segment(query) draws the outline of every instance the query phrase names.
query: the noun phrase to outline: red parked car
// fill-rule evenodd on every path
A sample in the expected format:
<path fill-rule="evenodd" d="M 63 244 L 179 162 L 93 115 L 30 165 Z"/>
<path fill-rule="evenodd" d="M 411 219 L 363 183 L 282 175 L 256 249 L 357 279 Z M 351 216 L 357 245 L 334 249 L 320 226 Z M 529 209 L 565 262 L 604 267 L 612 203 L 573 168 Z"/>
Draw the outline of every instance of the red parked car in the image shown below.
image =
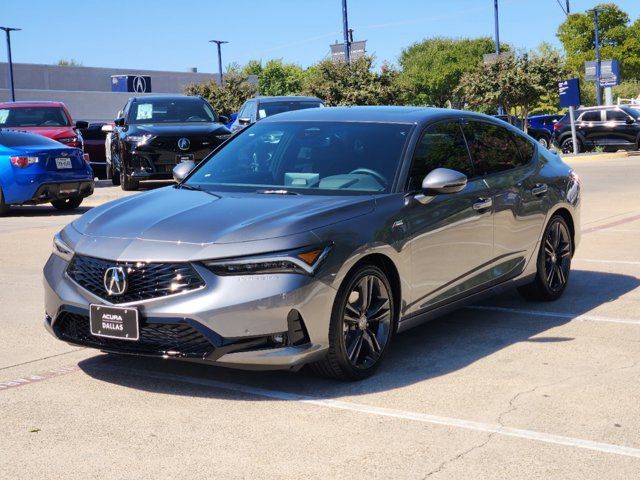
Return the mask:
<path fill-rule="evenodd" d="M 63 103 L 59 102 L 37 101 L 21 101 L 0 103 L 0 128 L 9 128 L 39 134 L 57 141 L 67 146 L 83 149 L 83 139 L 79 129 L 88 128 L 88 123 L 84 121 L 73 122 L 71 115 Z"/>

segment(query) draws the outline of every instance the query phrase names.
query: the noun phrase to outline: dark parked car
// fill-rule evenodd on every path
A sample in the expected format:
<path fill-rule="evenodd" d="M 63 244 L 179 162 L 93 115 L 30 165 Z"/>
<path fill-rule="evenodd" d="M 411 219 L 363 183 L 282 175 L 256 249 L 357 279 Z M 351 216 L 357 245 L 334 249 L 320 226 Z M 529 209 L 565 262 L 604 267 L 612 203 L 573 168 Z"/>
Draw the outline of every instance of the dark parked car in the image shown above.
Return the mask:
<path fill-rule="evenodd" d="M 537 129 L 542 128 L 546 129 L 552 136 L 555 123 L 563 117 L 563 115 L 553 114 L 549 114 L 547 115 L 537 115 L 528 117 L 529 126 Z"/>
<path fill-rule="evenodd" d="M 548 148 L 552 143 L 552 135 L 546 128 L 542 127 L 537 127 L 529 125 L 527 129 L 527 133 L 542 145 L 543 147 Z M 523 131 L 522 121 L 519 118 L 512 115 L 494 115 L 494 117 L 507 122 Z"/>
<path fill-rule="evenodd" d="M 561 159 L 512 126 L 482 114 L 442 109 L 406 107 L 350 107 L 307 109 L 269 117 L 235 135 L 173 187 L 157 189 L 96 207 L 56 234 L 53 253 L 45 266 L 46 329 L 63 341 L 116 353 L 181 359 L 244 368 L 298 369 L 309 363 L 319 373 L 341 379 L 362 379 L 372 374 L 383 359 L 395 334 L 502 290 L 515 287 L 529 300 L 559 299 L 569 282 L 572 257 L 580 238 L 580 187 L 577 175 Z M 175 168 L 183 177 L 187 163 Z"/>
<path fill-rule="evenodd" d="M 223 125 L 228 121 L 226 117 L 218 116 L 211 106 L 200 96 L 146 96 L 130 98 L 123 110 L 120 117 L 115 120 L 115 127 L 111 139 L 111 159 L 107 166 L 107 175 L 112 179 L 114 184 L 120 184 L 123 190 L 137 190 L 141 180 L 164 179 L 172 179 L 172 170 L 177 164 L 188 161 L 198 163 L 230 136 L 230 131 Z"/>
<path fill-rule="evenodd" d="M 320 99 L 315 97 L 295 96 L 265 96 L 251 99 L 244 103 L 231 127 L 231 131 L 234 133 L 264 118 L 283 112 L 313 108 L 324 107 L 324 103 Z"/>
<path fill-rule="evenodd" d="M 90 164 L 96 177 L 101 178 L 106 178 L 106 167 L 105 144 L 105 140 L 108 134 L 102 129 L 107 122 L 90 122 L 87 127 L 80 130 L 84 143 L 84 152 L 89 154 Z"/>
<path fill-rule="evenodd" d="M 597 147 L 603 147 L 605 151 L 615 151 L 620 149 L 631 150 L 638 149 L 640 145 L 640 110 L 629 106 L 615 106 L 609 106 L 581 108 L 575 111 L 576 132 L 579 152 L 591 150 Z M 567 114 L 554 125 L 554 142 L 563 153 L 573 153 L 573 142 L 569 115 Z"/>

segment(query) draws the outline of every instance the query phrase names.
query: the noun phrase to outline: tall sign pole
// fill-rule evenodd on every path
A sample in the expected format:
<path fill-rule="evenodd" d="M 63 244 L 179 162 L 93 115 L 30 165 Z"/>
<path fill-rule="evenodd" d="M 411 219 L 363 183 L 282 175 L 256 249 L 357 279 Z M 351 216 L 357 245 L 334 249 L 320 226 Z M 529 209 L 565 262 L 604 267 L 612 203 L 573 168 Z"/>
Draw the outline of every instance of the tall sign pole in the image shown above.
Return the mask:
<path fill-rule="evenodd" d="M 349 65 L 351 61 L 350 56 L 350 49 L 349 32 L 348 21 L 347 4 L 347 0 L 342 0 L 342 12 L 343 26 L 344 46 L 344 50 L 345 60 Z"/>
<path fill-rule="evenodd" d="M 598 16 L 603 10 L 595 9 L 593 10 L 594 16 L 595 42 L 596 81 L 597 105 L 602 105 L 602 91 L 600 83 L 601 83 L 601 62 L 599 48 Z"/>
<path fill-rule="evenodd" d="M 579 81 L 576 77 L 571 79 L 563 80 L 558 83 L 559 98 L 561 107 L 564 108 L 568 107 L 571 125 L 572 147 L 575 156 L 579 153 L 577 133 L 576 134 L 574 107 L 581 105 Z"/>
<path fill-rule="evenodd" d="M 494 0 L 494 9 L 495 31 L 495 45 L 496 61 L 499 61 L 500 55 L 500 50 L 499 27 L 499 17 L 498 4 L 498 0 Z M 498 114 L 503 116 L 504 112 L 503 109 L 502 104 L 498 104 Z"/>
<path fill-rule="evenodd" d="M 0 29 L 5 31 L 6 35 L 7 53 L 8 61 L 9 83 L 11 98 L 12 101 L 15 101 L 15 93 L 14 84 L 13 69 L 11 48 L 10 33 L 13 31 L 20 31 L 20 28 L 4 27 L 0 27 Z"/>
<path fill-rule="evenodd" d="M 218 60 L 219 76 L 218 82 L 219 86 L 223 86 L 223 77 L 222 64 L 221 45 L 229 43 L 228 41 L 216 40 L 211 40 L 208 42 L 212 43 L 216 43 L 217 47 Z"/>

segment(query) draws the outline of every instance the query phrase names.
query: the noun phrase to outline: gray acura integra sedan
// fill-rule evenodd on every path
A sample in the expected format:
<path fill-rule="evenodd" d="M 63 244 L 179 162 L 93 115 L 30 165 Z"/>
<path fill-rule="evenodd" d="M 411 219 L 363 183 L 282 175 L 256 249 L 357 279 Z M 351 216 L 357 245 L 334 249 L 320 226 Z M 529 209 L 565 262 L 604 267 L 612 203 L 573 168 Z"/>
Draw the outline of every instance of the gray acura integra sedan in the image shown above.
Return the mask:
<path fill-rule="evenodd" d="M 492 117 L 460 111 L 406 107 L 355 107 L 300 110 L 264 119 L 230 139 L 185 177 L 179 184 L 128 197 L 92 209 L 54 236 L 54 252 L 45 266 L 46 328 L 60 340 L 109 352 L 185 359 L 243 368 L 296 369 L 307 363 L 321 374 L 346 379 L 366 378 L 378 367 L 396 333 L 508 287 L 517 287 L 527 299 L 554 300 L 562 294 L 568 282 L 572 256 L 579 240 L 579 181 L 577 175 L 557 157 L 519 130 Z M 189 165 L 177 166 L 176 177 L 182 177 Z"/>

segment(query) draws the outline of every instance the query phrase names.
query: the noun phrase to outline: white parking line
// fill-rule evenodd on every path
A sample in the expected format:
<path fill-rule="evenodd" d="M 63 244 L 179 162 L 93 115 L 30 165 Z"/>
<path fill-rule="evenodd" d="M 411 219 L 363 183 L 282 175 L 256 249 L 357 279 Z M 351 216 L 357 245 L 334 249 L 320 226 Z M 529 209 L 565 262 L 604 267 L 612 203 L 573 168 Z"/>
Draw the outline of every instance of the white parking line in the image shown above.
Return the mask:
<path fill-rule="evenodd" d="M 174 374 L 122 369 L 110 367 L 103 370 L 111 373 L 115 371 L 163 381 L 168 380 L 238 392 L 252 395 L 280 400 L 297 402 L 335 409 L 357 412 L 386 417 L 396 418 L 404 420 L 464 429 L 541 442 L 591 450 L 610 454 L 640 458 L 640 449 L 599 442 L 529 430 L 506 427 L 496 424 L 485 423 L 402 410 L 348 402 L 339 400 L 325 399 L 285 392 L 200 378 L 182 376 Z"/>
<path fill-rule="evenodd" d="M 616 323 L 638 325 L 640 325 L 640 319 L 626 319 L 622 318 L 580 314 L 574 314 L 558 312 L 551 312 L 536 310 L 521 309 L 495 306 L 486 306 L 477 305 L 464 307 L 468 309 L 500 312 L 549 317 L 581 321 L 590 321 Z"/>
<path fill-rule="evenodd" d="M 590 259 L 581 258 L 574 258 L 573 261 L 594 263 L 607 264 L 633 265 L 640 265 L 640 261 L 635 261 L 613 260 Z"/>

